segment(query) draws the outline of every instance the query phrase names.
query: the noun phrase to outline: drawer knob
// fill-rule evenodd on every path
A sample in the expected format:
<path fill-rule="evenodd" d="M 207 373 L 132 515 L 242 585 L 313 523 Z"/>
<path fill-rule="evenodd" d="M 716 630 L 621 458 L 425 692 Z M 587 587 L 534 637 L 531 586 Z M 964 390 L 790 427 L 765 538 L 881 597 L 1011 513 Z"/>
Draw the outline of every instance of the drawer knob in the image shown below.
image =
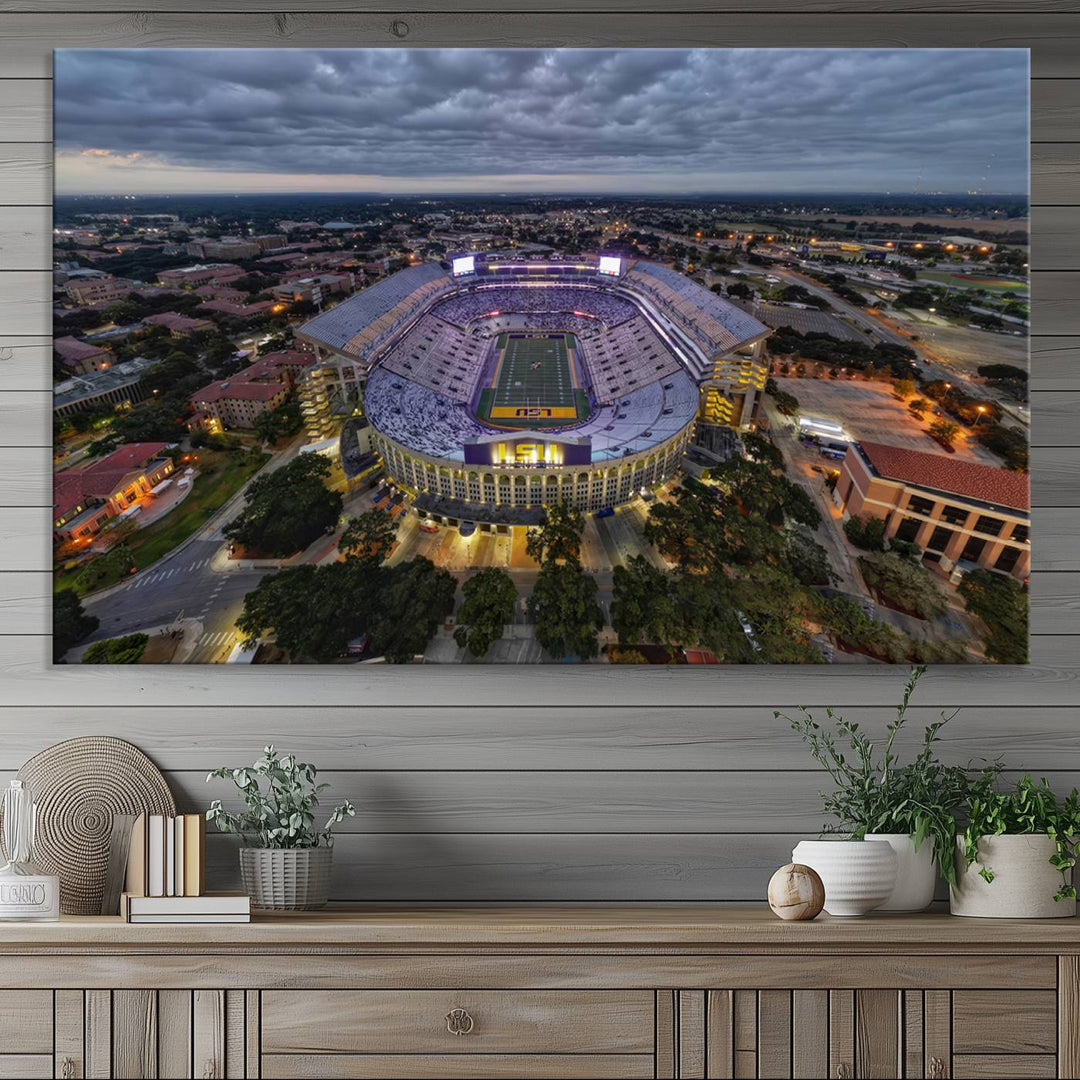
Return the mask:
<path fill-rule="evenodd" d="M 457 1008 L 450 1011 L 446 1016 L 447 1029 L 452 1034 L 460 1036 L 470 1033 L 474 1027 L 474 1020 L 466 1009 Z"/>

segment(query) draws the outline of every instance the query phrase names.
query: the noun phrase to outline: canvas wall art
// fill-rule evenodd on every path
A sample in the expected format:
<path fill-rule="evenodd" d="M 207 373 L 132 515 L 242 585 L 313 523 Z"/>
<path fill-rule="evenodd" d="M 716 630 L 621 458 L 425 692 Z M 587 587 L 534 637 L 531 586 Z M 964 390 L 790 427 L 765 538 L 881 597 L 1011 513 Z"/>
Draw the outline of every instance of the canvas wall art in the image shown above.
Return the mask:
<path fill-rule="evenodd" d="M 1028 652 L 1028 55 L 1026 50 L 569 49 L 67 50 L 55 54 L 54 660 L 64 663 L 725 664 L 1026 663 Z"/>

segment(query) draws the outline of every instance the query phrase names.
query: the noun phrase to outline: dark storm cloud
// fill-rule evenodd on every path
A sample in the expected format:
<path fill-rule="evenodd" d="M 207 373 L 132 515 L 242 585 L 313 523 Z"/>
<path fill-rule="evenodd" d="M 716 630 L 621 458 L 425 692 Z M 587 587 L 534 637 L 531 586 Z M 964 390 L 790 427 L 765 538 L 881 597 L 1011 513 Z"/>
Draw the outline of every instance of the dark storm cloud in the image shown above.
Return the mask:
<path fill-rule="evenodd" d="M 120 191 L 131 168 L 304 177 L 335 175 L 382 178 L 386 190 L 430 189 L 442 179 L 463 178 L 477 190 L 499 190 L 514 179 L 527 190 L 564 189 L 571 178 L 578 189 L 651 191 L 730 190 L 744 182 L 777 190 L 979 190 L 1027 191 L 1027 53 L 1021 50 L 70 50 L 56 53 L 56 143 L 61 155 L 60 183 L 73 153 L 85 168 L 112 173 Z"/>

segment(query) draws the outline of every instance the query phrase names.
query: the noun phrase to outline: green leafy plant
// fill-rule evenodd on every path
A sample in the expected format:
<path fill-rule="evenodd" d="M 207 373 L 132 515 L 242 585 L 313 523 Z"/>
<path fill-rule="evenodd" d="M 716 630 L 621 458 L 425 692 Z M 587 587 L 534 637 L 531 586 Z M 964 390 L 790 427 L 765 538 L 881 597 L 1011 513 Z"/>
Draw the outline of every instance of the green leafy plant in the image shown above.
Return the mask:
<path fill-rule="evenodd" d="M 860 723 L 847 720 L 827 708 L 827 724 L 820 724 L 804 705 L 793 718 L 777 710 L 773 716 L 786 720 L 807 745 L 813 758 L 827 771 L 835 786 L 832 792 L 820 792 L 825 811 L 836 819 L 836 824 L 825 828 L 824 832 L 842 832 L 857 840 L 869 833 L 908 833 L 917 850 L 927 838 L 932 836 L 942 875 L 951 883 L 956 883 L 956 861 L 947 856 L 956 848 L 956 811 L 964 805 L 972 769 L 942 764 L 937 758 L 936 745 L 942 728 L 957 714 L 944 715 L 925 727 L 919 751 L 909 763 L 901 764 L 894 745 L 905 727 L 910 700 L 926 667 L 912 668 L 894 719 L 889 723 L 883 748 L 865 733 Z M 990 765 L 985 774 L 994 777 L 1001 766 Z"/>
<path fill-rule="evenodd" d="M 994 879 L 994 870 L 979 860 L 979 837 L 1009 834 L 1044 834 L 1054 842 L 1055 850 L 1048 862 L 1062 873 L 1063 885 L 1054 895 L 1054 900 L 1077 899 L 1077 889 L 1070 881 L 1068 872 L 1076 865 L 1075 840 L 1080 834 L 1080 796 L 1075 788 L 1060 802 L 1045 779 L 1036 782 L 1027 774 L 1010 790 L 997 790 L 992 775 L 984 774 L 970 784 L 965 806 L 967 823 L 962 835 L 966 867 L 979 863 L 979 875 L 990 884 Z"/>
<path fill-rule="evenodd" d="M 292 753 L 280 757 L 273 746 L 266 746 L 263 757 L 247 768 L 219 768 L 208 774 L 207 779 L 232 779 L 244 799 L 245 809 L 237 814 L 226 811 L 220 800 L 214 800 L 206 813 L 207 820 L 215 823 L 221 832 L 239 834 L 248 845 L 269 848 L 310 848 L 333 843 L 332 828 L 346 817 L 355 815 L 354 807 L 347 801 L 335 807 L 321 830 L 315 827 L 315 812 L 319 804 L 319 795 L 330 785 L 316 783 L 317 770 L 314 765 L 298 761 Z"/>

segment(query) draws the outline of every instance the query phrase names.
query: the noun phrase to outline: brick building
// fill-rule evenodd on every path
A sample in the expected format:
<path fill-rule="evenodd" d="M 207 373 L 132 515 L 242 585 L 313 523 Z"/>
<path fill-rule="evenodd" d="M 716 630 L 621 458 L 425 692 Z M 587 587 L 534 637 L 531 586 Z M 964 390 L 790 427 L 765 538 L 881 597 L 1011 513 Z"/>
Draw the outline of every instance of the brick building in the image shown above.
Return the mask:
<path fill-rule="evenodd" d="M 1028 475 L 946 456 L 866 441 L 851 444 L 843 461 L 834 496 L 846 518 L 867 515 L 886 521 L 885 536 L 913 542 L 924 551 L 924 560 L 937 563 L 949 574 L 960 564 L 972 564 L 1026 580 L 1030 571 L 1029 516 L 1030 501 Z"/>

